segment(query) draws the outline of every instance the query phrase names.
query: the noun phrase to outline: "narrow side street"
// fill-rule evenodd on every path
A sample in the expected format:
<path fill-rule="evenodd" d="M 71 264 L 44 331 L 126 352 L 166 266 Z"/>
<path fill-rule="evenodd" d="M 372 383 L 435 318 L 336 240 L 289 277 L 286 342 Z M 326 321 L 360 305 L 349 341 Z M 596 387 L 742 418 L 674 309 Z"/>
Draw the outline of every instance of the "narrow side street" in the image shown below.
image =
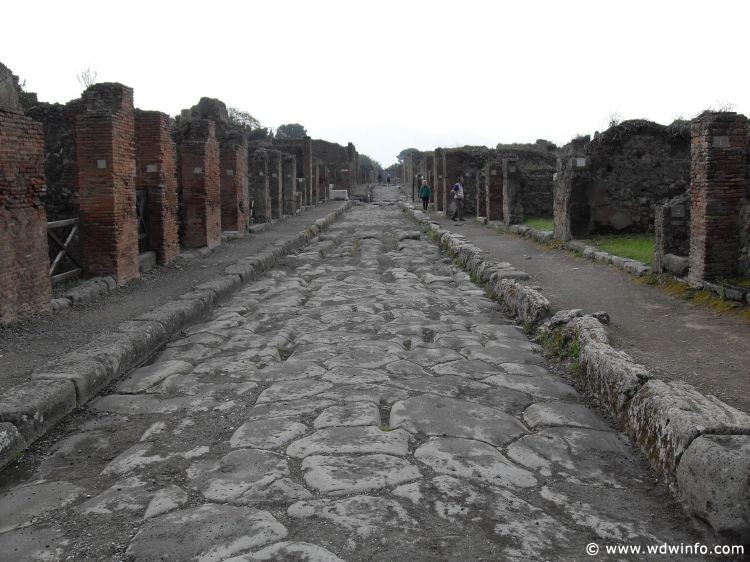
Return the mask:
<path fill-rule="evenodd" d="M 394 203 L 400 192 L 392 187 L 375 189 L 374 204 L 360 205 L 344 215 L 303 252 L 289 258 L 219 306 L 206 322 L 192 326 L 147 366 L 137 369 L 35 446 L 27 458 L 5 473 L 0 492 L 0 552 L 14 560 L 474 560 L 583 560 L 588 543 L 645 545 L 714 542 L 690 520 L 627 443 L 545 360 L 538 349 L 469 278 L 437 250 Z"/>

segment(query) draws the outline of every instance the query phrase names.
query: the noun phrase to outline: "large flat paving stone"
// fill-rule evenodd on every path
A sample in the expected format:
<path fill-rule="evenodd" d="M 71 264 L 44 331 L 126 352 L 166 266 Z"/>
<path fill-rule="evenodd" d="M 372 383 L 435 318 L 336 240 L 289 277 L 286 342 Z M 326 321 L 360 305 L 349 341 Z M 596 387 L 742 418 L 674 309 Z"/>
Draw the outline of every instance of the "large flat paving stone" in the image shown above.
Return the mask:
<path fill-rule="evenodd" d="M 610 429 L 609 425 L 595 412 L 584 404 L 560 402 L 545 402 L 530 406 L 524 413 L 524 421 L 532 428 L 563 426 L 597 429 L 606 431 Z"/>
<path fill-rule="evenodd" d="M 231 558 L 225 561 L 229 562 L 279 561 L 299 562 L 345 562 L 328 550 L 320 546 L 306 542 L 298 542 L 284 541 L 264 548 L 254 553 Z"/>
<path fill-rule="evenodd" d="M 620 486 L 623 479 L 630 474 L 637 474 L 640 470 L 637 458 L 619 435 L 611 431 L 603 431 L 584 428 L 555 427 L 542 430 L 534 434 L 525 436 L 509 446 L 507 452 L 508 457 L 520 465 L 539 473 L 545 477 L 561 478 L 590 485 L 609 486 Z"/>
<path fill-rule="evenodd" d="M 356 367 L 368 369 L 377 369 L 385 366 L 390 363 L 400 360 L 400 356 L 384 352 L 380 349 L 376 347 L 356 349 L 339 355 L 325 362 L 326 366 L 330 368 L 339 367 Z"/>
<path fill-rule="evenodd" d="M 192 560 L 219 561 L 253 548 L 260 547 L 284 538 L 287 534 L 287 529 L 268 512 L 252 508 L 210 504 L 205 504 L 198 507 L 181 510 L 150 519 L 142 526 L 129 545 L 126 554 L 138 560 Z"/>
<path fill-rule="evenodd" d="M 259 382 L 263 382 L 274 383 L 284 381 L 311 378 L 321 376 L 326 373 L 326 369 L 313 362 L 302 361 L 298 361 L 290 359 L 284 362 L 272 364 L 267 366 L 262 369 L 252 372 L 247 375 L 247 379 Z"/>
<path fill-rule="evenodd" d="M 571 386 L 563 382 L 550 377 L 499 374 L 483 379 L 483 384 L 490 384 L 523 392 L 543 399 L 564 400 L 580 400 L 581 398 L 577 391 Z"/>
<path fill-rule="evenodd" d="M 310 435 L 294 442 L 287 449 L 287 454 L 293 457 L 302 458 L 315 454 L 382 453 L 392 455 L 407 455 L 410 436 L 407 432 L 402 430 L 384 431 L 378 428 L 369 426 L 361 427 L 334 427 L 321 429 Z"/>
<path fill-rule="evenodd" d="M 511 344 L 497 344 L 493 346 L 486 347 L 482 346 L 468 346 L 461 349 L 460 353 L 468 359 L 474 359 L 497 365 L 514 362 L 534 364 L 539 364 L 544 363 L 544 358 L 540 355 L 532 351 L 532 343 L 523 344 L 515 342 Z"/>
<path fill-rule="evenodd" d="M 532 473 L 514 464 L 493 447 L 482 442 L 459 438 L 446 438 L 432 439 L 417 449 L 414 454 L 415 458 L 438 473 L 470 479 L 476 479 L 493 484 L 514 488 L 526 488 L 536 486 L 537 480 Z"/>
<path fill-rule="evenodd" d="M 462 377 L 450 375 L 442 375 L 444 376 L 424 377 L 415 377 L 399 379 L 392 381 L 392 385 L 414 392 L 421 393 L 429 393 L 451 397 L 463 397 L 478 396 L 492 388 L 492 386 L 488 385 Z"/>
<path fill-rule="evenodd" d="M 417 468 L 406 460 L 401 458 L 382 454 L 356 456 L 328 456 L 314 455 L 306 457 L 302 463 L 302 468 L 307 485 L 325 495 L 344 495 L 362 492 L 400 484 L 420 478 L 421 474 Z"/>
<path fill-rule="evenodd" d="M 334 367 L 325 374 L 321 378 L 326 381 L 337 384 L 368 384 L 389 382 L 389 377 L 381 370 L 366 369 L 357 367 Z"/>
<path fill-rule="evenodd" d="M 177 360 L 170 360 L 152 364 L 135 370 L 117 385 L 117 391 L 125 393 L 135 393 L 144 392 L 158 384 L 168 377 L 175 375 L 185 375 L 189 373 L 193 370 L 193 365 L 187 361 Z"/>
<path fill-rule="evenodd" d="M 442 474 L 430 480 L 402 485 L 393 491 L 394 495 L 408 499 L 416 506 L 433 510 L 440 517 L 461 529 L 471 529 L 478 516 L 485 520 L 491 518 L 491 533 L 501 546 L 501 560 L 554 560 L 562 547 L 568 545 L 573 531 L 565 527 L 561 522 L 510 491 L 496 486 L 478 486 L 474 483 Z"/>
<path fill-rule="evenodd" d="M 312 397 L 332 388 L 332 384 L 327 382 L 314 379 L 302 379 L 275 383 L 261 393 L 257 399 L 256 404 L 260 404 L 266 402 L 270 402 L 290 400 Z"/>
<path fill-rule="evenodd" d="M 230 445 L 235 448 L 244 447 L 263 449 L 270 449 L 279 447 L 292 441 L 307 431 L 307 425 L 285 418 L 270 418 L 246 422 L 236 430 L 230 439 Z"/>
<path fill-rule="evenodd" d="M 392 403 L 398 400 L 407 398 L 410 394 L 400 388 L 396 388 L 394 384 L 351 384 L 337 386 L 320 394 L 319 397 L 338 401 L 351 402 L 368 401 L 378 404 L 383 402 Z"/>
<path fill-rule="evenodd" d="M 89 408 L 101 411 L 129 415 L 168 414 L 186 410 L 195 411 L 207 411 L 222 406 L 222 402 L 200 396 L 185 396 L 170 398 L 161 398 L 151 395 L 127 395 L 113 394 L 101 397 L 89 404 Z"/>
<path fill-rule="evenodd" d="M 54 528 L 44 528 L 27 527 L 7 532 L 0 533 L 0 557 L 13 562 L 32 562 L 47 561 L 52 562 L 65 559 L 65 553 L 68 547 L 73 541 L 69 538 L 65 537 L 60 529 Z"/>
<path fill-rule="evenodd" d="M 313 424 L 316 429 L 327 427 L 344 426 L 367 426 L 369 425 L 379 427 L 381 423 L 380 413 L 377 405 L 371 402 L 350 402 L 342 405 L 331 406 L 325 410 L 315 419 Z"/>
<path fill-rule="evenodd" d="M 470 378 L 476 380 L 480 380 L 502 372 L 497 366 L 477 359 L 470 360 L 466 359 L 461 359 L 433 366 L 431 370 L 438 375 L 452 375 Z"/>
<path fill-rule="evenodd" d="M 387 498 L 358 495 L 339 500 L 328 499 L 303 501 L 292 504 L 288 509 L 288 515 L 294 518 L 305 519 L 321 519 L 362 538 L 374 536 L 386 537 L 389 532 L 409 530 L 414 531 L 416 527 L 416 521 L 409 516 L 406 510 L 398 501 Z"/>
<path fill-rule="evenodd" d="M 65 506 L 71 503 L 83 493 L 84 489 L 69 482 L 61 481 L 54 481 L 46 482 L 42 481 L 13 488 L 0 496 L 0 533 L 27 526 L 37 517 L 51 511 Z"/>
<path fill-rule="evenodd" d="M 153 497 L 153 493 L 148 490 L 148 483 L 139 477 L 135 476 L 119 480 L 102 493 L 76 507 L 77 511 L 84 514 L 106 515 L 121 511 L 130 511 L 138 513 L 143 513 Z"/>
<path fill-rule="evenodd" d="M 431 436 L 461 437 L 485 442 L 495 446 L 502 446 L 527 433 L 527 429 L 516 419 L 510 415 L 493 408 L 474 403 L 441 396 L 425 395 L 398 402 L 391 407 L 390 426 L 404 429 L 412 433 L 420 433 Z"/>
<path fill-rule="evenodd" d="M 267 418 L 280 417 L 296 417 L 322 410 L 334 404 L 332 400 L 316 398 L 314 399 L 303 399 L 287 400 L 258 404 L 249 410 L 244 414 L 244 418 L 250 421 Z"/>

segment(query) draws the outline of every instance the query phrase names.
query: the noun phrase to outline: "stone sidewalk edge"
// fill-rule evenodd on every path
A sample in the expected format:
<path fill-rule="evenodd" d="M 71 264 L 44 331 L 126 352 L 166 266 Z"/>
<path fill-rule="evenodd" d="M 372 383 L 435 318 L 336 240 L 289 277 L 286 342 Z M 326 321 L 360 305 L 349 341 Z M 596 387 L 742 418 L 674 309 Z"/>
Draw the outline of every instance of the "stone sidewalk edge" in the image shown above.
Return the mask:
<path fill-rule="evenodd" d="M 485 284 L 491 296 L 499 301 L 507 313 L 518 320 L 527 332 L 542 340 L 553 338 L 559 346 L 576 347 L 579 369 L 575 376 L 582 387 L 593 396 L 617 428 L 627 433 L 635 446 L 657 471 L 689 513 L 709 523 L 718 536 L 745 544 L 750 543 L 750 416 L 726 404 L 713 396 L 706 396 L 684 381 L 663 381 L 652 378 L 646 367 L 637 363 L 626 353 L 612 347 L 605 328 L 599 320 L 578 310 L 560 311 L 550 318 L 550 303 L 539 291 L 515 279 L 503 278 L 501 265 L 464 237 L 445 229 L 411 204 L 401 203 L 402 207 L 440 247 L 466 269 L 475 281 Z"/>
<path fill-rule="evenodd" d="M 299 233 L 274 242 L 258 253 L 241 259 L 225 268 L 222 277 L 197 286 L 193 290 L 133 319 L 121 323 L 109 334 L 98 337 L 78 350 L 67 353 L 34 370 L 29 381 L 13 386 L 0 399 L 0 468 L 17 460 L 32 443 L 45 434 L 76 407 L 82 406 L 113 381 L 147 361 L 182 328 L 205 316 L 216 303 L 275 265 L 278 259 L 305 246 L 316 236 L 357 203 L 351 199 L 322 218 L 318 219 Z"/>

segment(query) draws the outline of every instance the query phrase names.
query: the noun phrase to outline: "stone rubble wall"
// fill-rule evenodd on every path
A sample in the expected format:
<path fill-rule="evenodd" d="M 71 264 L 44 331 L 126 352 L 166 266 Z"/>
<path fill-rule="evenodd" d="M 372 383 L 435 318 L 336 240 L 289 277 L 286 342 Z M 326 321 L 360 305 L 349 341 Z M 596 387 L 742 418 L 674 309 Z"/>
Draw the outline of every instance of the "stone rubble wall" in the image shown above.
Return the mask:
<path fill-rule="evenodd" d="M 650 463 L 691 514 L 709 523 L 720 538 L 745 544 L 750 540 L 750 428 L 750 416 L 724 403 L 713 396 L 705 396 L 683 381 L 666 382 L 652 378 L 646 367 L 637 363 L 626 353 L 612 347 L 603 322 L 610 321 L 605 312 L 585 316 L 581 310 L 560 311 L 550 317 L 550 303 L 540 292 L 520 281 L 529 277 L 510 266 L 486 257 L 481 250 L 459 235 L 444 229 L 412 205 L 405 203 L 404 208 L 438 244 L 477 280 L 484 283 L 489 294 L 495 299 L 530 332 L 534 331 L 539 341 L 551 341 L 563 349 L 576 349 L 578 368 L 576 377 L 580 386 L 594 397 L 616 427 L 629 435 L 634 445 Z"/>
<path fill-rule="evenodd" d="M 282 237 L 256 255 L 244 258 L 225 268 L 223 277 L 197 286 L 191 291 L 131 320 L 121 323 L 109 334 L 101 336 L 77 350 L 63 355 L 38 368 L 32 373 L 31 380 L 12 387 L 0 399 L 0 468 L 12 462 L 31 444 L 54 427 L 62 418 L 94 397 L 104 388 L 131 370 L 143 364 L 183 328 L 205 316 L 215 304 L 230 295 L 265 271 L 274 266 L 280 258 L 304 247 L 353 205 L 354 201 L 346 201 L 338 208 L 296 234 Z M 105 279 L 96 284 L 107 284 Z"/>

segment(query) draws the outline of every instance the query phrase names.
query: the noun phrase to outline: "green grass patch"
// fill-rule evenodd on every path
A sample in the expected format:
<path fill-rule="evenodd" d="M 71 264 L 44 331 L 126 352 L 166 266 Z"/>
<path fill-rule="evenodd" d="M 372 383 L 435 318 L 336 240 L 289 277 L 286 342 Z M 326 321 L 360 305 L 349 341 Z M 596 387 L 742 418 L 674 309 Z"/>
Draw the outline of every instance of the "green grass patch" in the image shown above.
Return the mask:
<path fill-rule="evenodd" d="M 554 219 L 545 217 L 528 217 L 524 219 L 523 224 L 537 230 L 551 231 L 554 230 Z"/>
<path fill-rule="evenodd" d="M 732 286 L 750 289 L 750 278 L 731 277 L 729 278 L 721 278 L 717 280 L 719 284 Z"/>
<path fill-rule="evenodd" d="M 614 235 L 600 236 L 595 238 L 590 241 L 591 244 L 601 250 L 620 257 L 636 260 L 646 264 L 650 264 L 652 260 L 654 249 L 654 238 L 650 235 Z"/>

